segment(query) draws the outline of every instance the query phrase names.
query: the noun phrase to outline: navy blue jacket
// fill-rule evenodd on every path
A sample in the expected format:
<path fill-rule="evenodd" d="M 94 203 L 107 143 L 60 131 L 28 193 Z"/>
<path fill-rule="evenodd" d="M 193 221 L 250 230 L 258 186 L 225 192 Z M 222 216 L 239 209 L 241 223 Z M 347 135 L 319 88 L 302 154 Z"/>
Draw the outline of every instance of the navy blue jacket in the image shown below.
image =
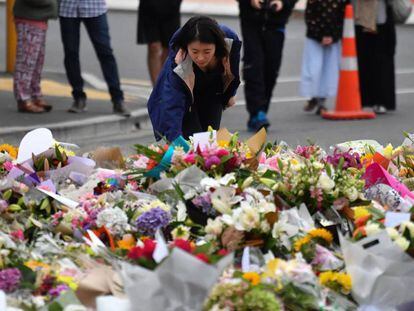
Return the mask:
<path fill-rule="evenodd" d="M 148 110 L 156 139 L 159 140 L 165 136 L 170 142 L 182 134 L 182 124 L 185 113 L 189 110 L 194 101 L 193 98 L 194 76 L 192 59 L 181 51 L 175 51 L 171 48 L 176 36 L 180 32 L 180 28 L 174 35 L 170 42 L 170 52 L 148 101 Z M 229 57 L 225 65 L 225 71 L 223 78 L 225 94 L 228 94 L 227 103 L 230 98 L 236 94 L 237 89 L 240 84 L 239 68 L 241 43 L 236 33 L 226 26 L 220 25 L 220 27 L 224 33 L 226 38 L 226 42 L 230 50 Z M 182 59 L 177 61 L 180 57 Z"/>

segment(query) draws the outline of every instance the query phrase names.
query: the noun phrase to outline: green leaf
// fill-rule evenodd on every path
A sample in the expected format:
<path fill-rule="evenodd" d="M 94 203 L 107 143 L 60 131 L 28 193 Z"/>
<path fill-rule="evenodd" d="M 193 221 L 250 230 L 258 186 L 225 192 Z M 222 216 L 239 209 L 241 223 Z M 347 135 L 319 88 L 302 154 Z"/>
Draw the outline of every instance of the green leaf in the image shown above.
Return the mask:
<path fill-rule="evenodd" d="M 62 311 L 64 310 L 62 306 L 57 302 L 51 302 L 53 303 L 49 304 L 48 309 L 48 311 Z"/>
<path fill-rule="evenodd" d="M 135 148 L 137 153 L 140 154 L 145 155 L 145 156 L 158 162 L 160 162 L 163 156 L 163 154 L 161 154 L 145 146 L 138 144 L 134 145 Z"/>
<path fill-rule="evenodd" d="M 62 153 L 60 152 L 58 144 L 56 144 L 55 147 L 55 151 L 56 157 L 59 162 L 63 162 L 63 160 Z"/>

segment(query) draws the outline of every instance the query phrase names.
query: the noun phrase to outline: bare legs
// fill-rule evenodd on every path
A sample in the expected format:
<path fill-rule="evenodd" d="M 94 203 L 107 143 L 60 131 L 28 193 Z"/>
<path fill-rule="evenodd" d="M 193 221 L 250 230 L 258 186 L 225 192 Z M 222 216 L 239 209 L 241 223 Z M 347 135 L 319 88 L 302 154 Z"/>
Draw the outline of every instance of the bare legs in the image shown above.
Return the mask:
<path fill-rule="evenodd" d="M 161 70 L 168 55 L 168 48 L 162 46 L 161 42 L 153 42 L 148 44 L 148 50 L 147 59 L 150 76 L 152 83 L 152 85 L 155 85 L 156 81 Z"/>

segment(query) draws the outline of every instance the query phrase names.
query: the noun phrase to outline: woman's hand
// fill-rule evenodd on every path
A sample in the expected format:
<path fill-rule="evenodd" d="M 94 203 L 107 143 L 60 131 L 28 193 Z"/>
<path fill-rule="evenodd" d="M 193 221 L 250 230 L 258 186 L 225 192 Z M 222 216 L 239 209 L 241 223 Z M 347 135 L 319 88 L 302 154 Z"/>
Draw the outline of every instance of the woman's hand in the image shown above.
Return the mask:
<path fill-rule="evenodd" d="M 270 2 L 271 7 L 275 6 L 275 11 L 278 12 L 282 10 L 283 6 L 283 2 L 280 0 L 273 0 L 272 2 L 271 0 L 271 4 Z"/>
<path fill-rule="evenodd" d="M 331 37 L 323 37 L 322 40 L 321 44 L 327 46 L 332 44 L 333 42 L 333 38 Z"/>
<path fill-rule="evenodd" d="M 262 8 L 262 0 L 251 0 L 251 6 L 256 9 L 259 10 Z"/>
<path fill-rule="evenodd" d="M 227 105 L 227 108 L 234 106 L 236 103 L 235 96 L 234 96 L 230 98 Z"/>

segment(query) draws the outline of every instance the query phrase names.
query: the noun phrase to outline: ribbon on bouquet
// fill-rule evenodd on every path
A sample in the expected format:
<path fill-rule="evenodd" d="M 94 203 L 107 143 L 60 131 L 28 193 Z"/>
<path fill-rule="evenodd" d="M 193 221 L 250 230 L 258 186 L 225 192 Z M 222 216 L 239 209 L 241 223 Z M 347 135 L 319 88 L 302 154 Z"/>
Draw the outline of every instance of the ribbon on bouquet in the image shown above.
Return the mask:
<path fill-rule="evenodd" d="M 161 172 L 165 171 L 166 170 L 170 167 L 175 148 L 178 147 L 182 147 L 185 152 L 189 152 L 190 146 L 188 142 L 181 136 L 179 136 L 173 141 L 162 158 L 160 163 L 155 167 L 149 171 L 144 174 L 144 176 L 159 179 L 160 177 Z"/>

